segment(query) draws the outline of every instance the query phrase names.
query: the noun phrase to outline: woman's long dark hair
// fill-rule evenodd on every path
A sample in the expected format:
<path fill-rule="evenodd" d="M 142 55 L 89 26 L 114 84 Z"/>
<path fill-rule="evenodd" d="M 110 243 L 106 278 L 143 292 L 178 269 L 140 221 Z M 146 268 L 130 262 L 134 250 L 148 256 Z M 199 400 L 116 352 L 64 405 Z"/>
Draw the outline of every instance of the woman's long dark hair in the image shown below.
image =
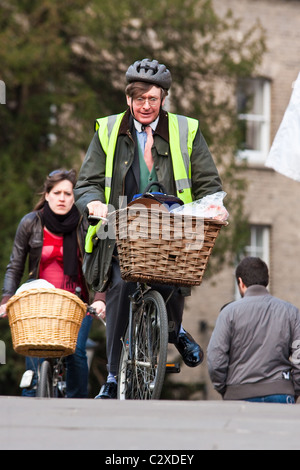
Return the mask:
<path fill-rule="evenodd" d="M 40 194 L 40 198 L 33 210 L 36 211 L 41 209 L 44 207 L 46 194 L 50 192 L 57 183 L 62 181 L 67 180 L 71 182 L 74 188 L 76 181 L 76 172 L 74 169 L 68 170 L 61 169 L 59 170 L 55 170 L 50 173 L 45 180 L 43 190 Z"/>

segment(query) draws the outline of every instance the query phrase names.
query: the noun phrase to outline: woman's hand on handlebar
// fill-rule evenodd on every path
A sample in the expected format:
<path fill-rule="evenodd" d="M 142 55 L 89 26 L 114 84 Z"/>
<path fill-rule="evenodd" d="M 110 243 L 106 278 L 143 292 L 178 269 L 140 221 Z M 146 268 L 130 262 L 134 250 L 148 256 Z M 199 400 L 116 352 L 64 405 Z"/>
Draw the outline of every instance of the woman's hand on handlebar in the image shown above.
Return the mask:
<path fill-rule="evenodd" d="M 0 319 L 6 318 L 7 316 L 6 307 L 6 303 L 0 306 Z"/>

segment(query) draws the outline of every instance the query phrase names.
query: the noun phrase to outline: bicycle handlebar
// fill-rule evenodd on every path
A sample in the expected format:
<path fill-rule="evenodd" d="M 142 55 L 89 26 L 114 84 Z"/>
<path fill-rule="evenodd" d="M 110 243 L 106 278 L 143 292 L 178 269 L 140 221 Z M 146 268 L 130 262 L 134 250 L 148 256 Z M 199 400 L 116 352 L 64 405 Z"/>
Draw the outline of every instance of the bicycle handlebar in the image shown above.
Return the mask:
<path fill-rule="evenodd" d="M 106 326 L 106 323 L 101 316 L 97 313 L 96 309 L 91 306 L 86 304 L 87 306 L 86 312 L 87 316 L 89 314 L 96 317 L 102 321 L 105 326 Z M 81 287 L 77 286 L 75 290 L 75 294 L 81 299 Z"/>
<path fill-rule="evenodd" d="M 98 315 L 96 309 L 91 306 L 88 306 L 87 309 L 87 313 L 89 313 L 89 314 L 97 316 Z"/>
<path fill-rule="evenodd" d="M 100 315 L 98 315 L 97 310 L 90 306 L 88 306 L 86 312 L 86 313 L 94 316 L 101 320 L 106 327 L 106 323 Z M 7 312 L 0 314 L 0 320 L 7 317 Z"/>
<path fill-rule="evenodd" d="M 106 323 L 104 319 L 97 313 L 96 309 L 91 306 L 88 306 L 87 309 L 87 314 L 89 314 L 96 317 L 101 320 L 104 325 L 106 326 Z"/>
<path fill-rule="evenodd" d="M 91 225 L 95 225 L 101 220 L 107 222 L 108 222 L 108 218 L 102 217 L 100 216 L 90 215 L 88 216 L 88 220 L 90 224 Z"/>

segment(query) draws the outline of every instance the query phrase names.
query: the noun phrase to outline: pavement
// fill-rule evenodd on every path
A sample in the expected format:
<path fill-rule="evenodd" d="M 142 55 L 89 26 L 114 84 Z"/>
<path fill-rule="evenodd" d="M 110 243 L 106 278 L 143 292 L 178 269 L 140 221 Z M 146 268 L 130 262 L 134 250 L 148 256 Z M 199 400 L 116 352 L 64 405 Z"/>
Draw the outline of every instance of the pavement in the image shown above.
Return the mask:
<path fill-rule="evenodd" d="M 292 405 L 213 401 L 138 401 L 59 399 L 44 399 L 0 396 L 0 450 L 102 450 L 101 454 L 105 464 L 119 464 L 125 461 L 116 461 L 124 455 L 130 456 L 139 455 L 139 451 L 151 451 L 147 458 L 152 458 L 151 464 L 168 463 L 182 463 L 177 461 L 179 454 L 185 459 L 195 457 L 200 450 L 296 450 L 300 449 L 299 427 L 300 423 L 300 406 Z M 133 460 L 124 463 L 135 468 L 137 462 Z M 157 461 L 161 454 L 166 461 Z M 139 462 L 150 463 L 144 459 Z M 192 463 L 186 459 L 185 464 Z"/>

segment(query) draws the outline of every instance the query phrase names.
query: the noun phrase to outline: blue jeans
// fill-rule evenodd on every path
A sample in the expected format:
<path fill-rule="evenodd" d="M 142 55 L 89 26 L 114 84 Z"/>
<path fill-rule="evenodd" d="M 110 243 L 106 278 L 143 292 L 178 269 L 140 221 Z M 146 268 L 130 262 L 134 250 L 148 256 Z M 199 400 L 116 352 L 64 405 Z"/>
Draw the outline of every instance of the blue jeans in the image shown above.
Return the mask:
<path fill-rule="evenodd" d="M 252 398 L 244 399 L 244 401 L 254 402 L 273 403 L 296 404 L 295 403 L 295 401 L 294 396 L 290 395 L 280 394 L 276 394 L 278 395 L 271 395 L 260 397 L 256 397 Z"/>
<path fill-rule="evenodd" d="M 83 320 L 79 331 L 75 353 L 66 357 L 66 363 L 67 369 L 66 378 L 67 398 L 88 398 L 88 373 L 89 375 L 86 351 L 86 344 L 93 319 L 93 316 L 86 316 Z M 22 396 L 30 397 L 34 397 L 36 393 L 35 387 L 37 380 L 36 372 L 34 375 L 32 384 L 30 388 L 24 388 L 22 391 Z M 26 370 L 37 370 L 38 365 L 43 359 L 30 357 L 26 357 Z"/>

